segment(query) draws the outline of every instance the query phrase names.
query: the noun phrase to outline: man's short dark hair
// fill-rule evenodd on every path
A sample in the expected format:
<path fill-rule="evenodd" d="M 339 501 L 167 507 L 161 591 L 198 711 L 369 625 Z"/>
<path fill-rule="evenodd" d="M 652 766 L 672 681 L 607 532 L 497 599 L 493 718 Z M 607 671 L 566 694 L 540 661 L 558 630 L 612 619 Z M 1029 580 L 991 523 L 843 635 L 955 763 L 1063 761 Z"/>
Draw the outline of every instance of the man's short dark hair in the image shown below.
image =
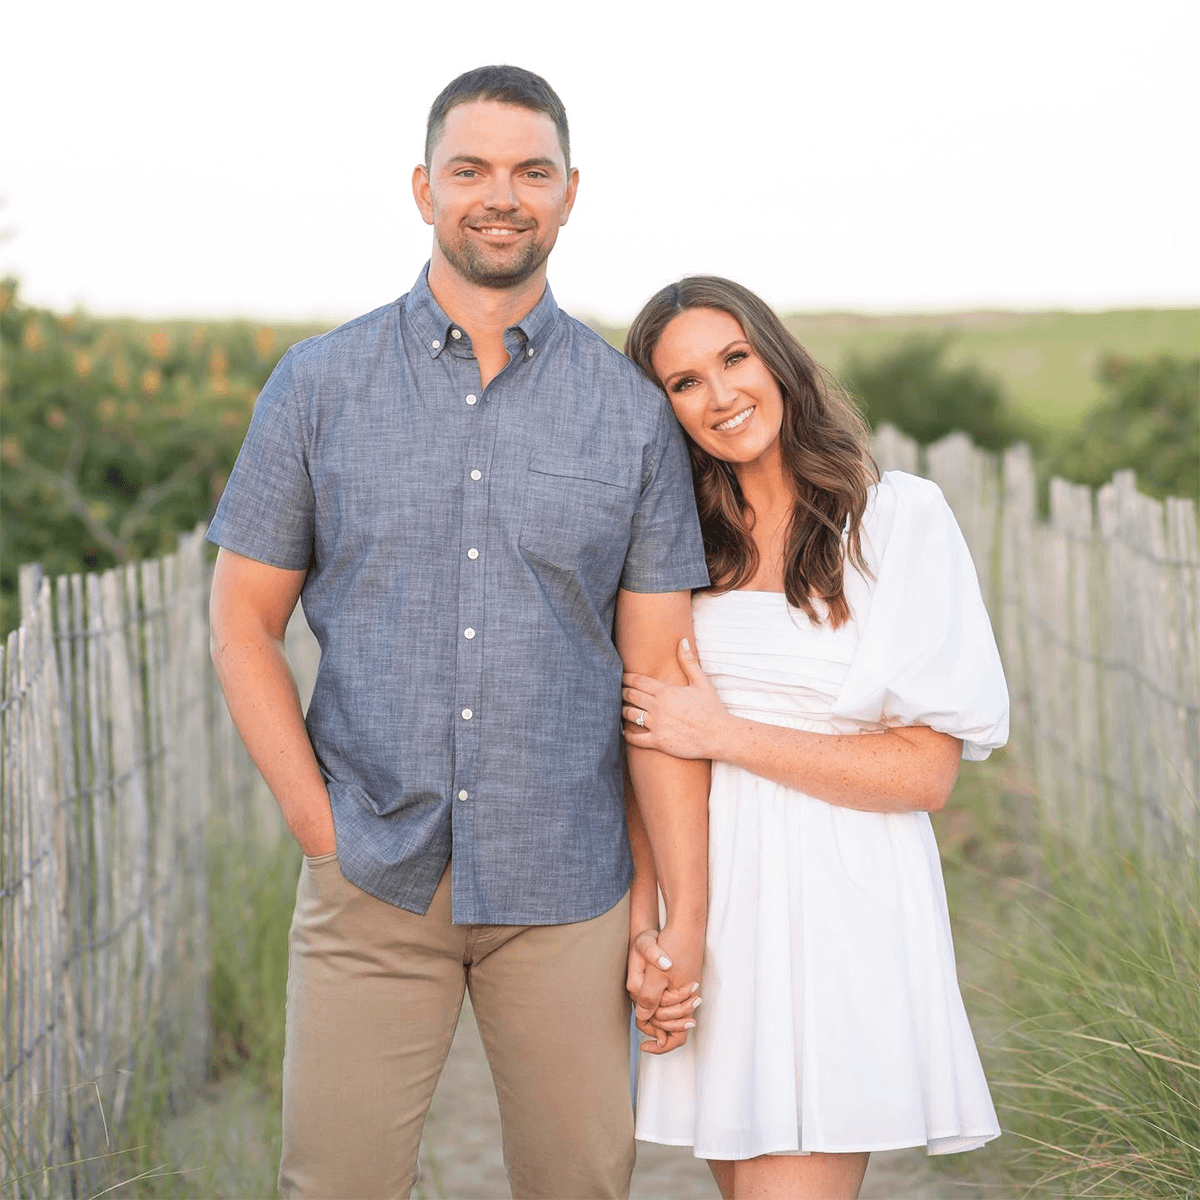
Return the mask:
<path fill-rule="evenodd" d="M 425 146 L 425 166 L 430 167 L 433 148 L 440 137 L 447 113 L 456 105 L 477 101 L 491 101 L 518 106 L 548 115 L 554 122 L 567 167 L 570 168 L 569 132 L 565 108 L 552 87 L 540 76 L 527 70 L 509 65 L 492 65 L 477 68 L 462 74 L 447 85 L 434 101 L 428 116 Z"/>

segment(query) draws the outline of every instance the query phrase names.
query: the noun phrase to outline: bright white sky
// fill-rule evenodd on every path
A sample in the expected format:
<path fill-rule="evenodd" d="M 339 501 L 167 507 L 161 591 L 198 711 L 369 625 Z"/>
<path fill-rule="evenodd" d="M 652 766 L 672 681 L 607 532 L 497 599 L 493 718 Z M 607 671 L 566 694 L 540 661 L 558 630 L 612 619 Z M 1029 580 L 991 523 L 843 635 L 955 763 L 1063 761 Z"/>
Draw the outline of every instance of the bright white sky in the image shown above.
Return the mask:
<path fill-rule="evenodd" d="M 1200 88 L 1197 83 L 1200 7 L 1192 0 L 820 0 L 737 0 L 722 4 L 644 0 L 409 3 L 405 0 L 207 0 L 203 3 L 65 0 L 9 5 L 3 24 L 6 121 L 0 151 L 0 271 L 17 273 L 30 303 L 110 314 L 343 319 L 406 292 L 431 246 L 409 192 L 430 101 L 459 72 L 489 62 L 514 62 L 544 74 L 566 102 L 581 184 L 577 207 L 552 256 L 550 277 L 560 303 L 580 315 L 627 321 L 653 290 L 684 273 L 711 272 L 739 278 L 782 309 L 949 310 L 964 308 L 1081 308 L 1200 305 Z"/>

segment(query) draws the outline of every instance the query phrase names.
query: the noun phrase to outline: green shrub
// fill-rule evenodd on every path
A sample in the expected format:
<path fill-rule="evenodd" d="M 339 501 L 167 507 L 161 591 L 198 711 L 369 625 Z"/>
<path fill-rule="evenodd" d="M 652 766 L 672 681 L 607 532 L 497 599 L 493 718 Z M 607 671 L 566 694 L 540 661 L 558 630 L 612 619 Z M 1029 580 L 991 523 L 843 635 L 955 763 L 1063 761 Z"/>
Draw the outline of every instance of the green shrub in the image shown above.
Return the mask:
<path fill-rule="evenodd" d="M 996 450 L 1006 447 L 1019 435 L 1002 383 L 973 363 L 950 365 L 945 356 L 953 338 L 948 334 L 932 337 L 912 336 L 893 348 L 871 357 L 852 351 L 842 368 L 839 378 L 862 405 L 872 426 L 890 423 L 924 446 L 954 431 L 966 432 L 979 447 Z"/>
<path fill-rule="evenodd" d="M 23 563 L 39 562 L 48 575 L 95 570 L 173 550 L 177 535 L 211 514 L 239 449 L 259 390 L 288 344 L 312 330 L 258 327 L 244 323 L 205 324 L 104 321 L 77 314 L 65 316 L 22 305 L 16 280 L 0 280 L 0 363 L 3 369 L 3 425 L 0 431 L 0 505 L 5 523 L 0 558 L 0 634 L 17 625 L 17 571 Z"/>
<path fill-rule="evenodd" d="M 1159 355 L 1142 359 L 1111 355 L 1103 359 L 1097 376 L 1105 395 L 1078 426 L 1048 447 L 1041 465 L 1044 473 L 1095 486 L 1108 482 L 1116 470 L 1130 468 L 1136 472 L 1139 489 L 1157 496 L 1197 497 L 1200 492 L 1200 359 Z"/>

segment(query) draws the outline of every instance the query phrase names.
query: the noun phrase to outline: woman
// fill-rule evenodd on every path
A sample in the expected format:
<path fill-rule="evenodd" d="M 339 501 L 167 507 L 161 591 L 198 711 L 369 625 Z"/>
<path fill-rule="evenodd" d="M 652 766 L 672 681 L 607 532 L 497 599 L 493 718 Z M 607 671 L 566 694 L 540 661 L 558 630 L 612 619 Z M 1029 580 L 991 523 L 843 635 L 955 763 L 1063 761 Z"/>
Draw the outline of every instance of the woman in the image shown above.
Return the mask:
<path fill-rule="evenodd" d="M 625 350 L 665 390 L 689 443 L 712 586 L 693 599 L 697 649 L 680 645 L 688 687 L 627 674 L 622 711 L 629 744 L 711 761 L 709 904 L 701 1016 L 687 999 L 669 995 L 644 1032 L 693 1030 L 683 1048 L 641 1061 L 636 1135 L 643 1140 L 690 1146 L 708 1161 L 723 1196 L 857 1196 L 871 1151 L 924 1144 L 932 1155 L 974 1148 L 1000 1133 L 959 991 L 939 859 L 927 812 L 943 807 L 963 758 L 981 759 L 1007 739 L 1007 691 L 967 546 L 936 484 L 897 471 L 875 477 L 863 420 L 761 300 L 740 285 L 714 277 L 692 277 L 662 290 L 641 310 Z M 658 923 L 654 882 L 643 873 L 635 884 L 636 920 L 647 929 Z"/>

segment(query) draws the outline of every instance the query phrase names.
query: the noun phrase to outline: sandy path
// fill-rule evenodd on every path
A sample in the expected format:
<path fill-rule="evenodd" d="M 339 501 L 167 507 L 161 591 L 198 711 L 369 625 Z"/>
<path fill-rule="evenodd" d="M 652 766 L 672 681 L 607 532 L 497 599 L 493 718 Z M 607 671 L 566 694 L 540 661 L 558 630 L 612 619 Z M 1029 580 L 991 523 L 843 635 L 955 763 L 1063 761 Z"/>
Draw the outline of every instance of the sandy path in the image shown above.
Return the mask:
<path fill-rule="evenodd" d="M 499 1118 L 490 1074 L 469 1003 L 464 1008 L 456 1036 L 430 1110 L 421 1151 L 421 1176 L 413 1195 L 419 1200 L 507 1200 L 509 1194 L 501 1152 Z M 274 1184 L 279 1152 L 279 1111 L 254 1084 L 235 1074 L 200 1092 L 195 1108 L 170 1123 L 168 1166 L 180 1170 L 176 1195 L 190 1197 L 268 1197 L 275 1194 Z M 1010 1193 L 1003 1185 L 986 1188 L 956 1181 L 931 1169 L 921 1149 L 874 1155 L 862 1193 L 864 1200 L 1006 1200 Z M 718 1193 L 705 1165 L 684 1149 L 639 1143 L 631 1200 L 718 1200 Z M 141 1194 L 135 1186 L 120 1193 L 129 1197 Z"/>
<path fill-rule="evenodd" d="M 499 1118 L 491 1078 L 470 1006 L 467 1002 L 427 1120 L 421 1154 L 421 1176 L 414 1194 L 420 1200 L 507 1200 L 509 1194 L 500 1145 Z M 916 1149 L 874 1155 L 861 1196 L 865 1200 L 973 1200 L 996 1193 L 953 1181 L 929 1168 L 924 1150 Z M 680 1149 L 639 1142 L 630 1200 L 719 1200 L 719 1194 L 704 1163 Z"/>

